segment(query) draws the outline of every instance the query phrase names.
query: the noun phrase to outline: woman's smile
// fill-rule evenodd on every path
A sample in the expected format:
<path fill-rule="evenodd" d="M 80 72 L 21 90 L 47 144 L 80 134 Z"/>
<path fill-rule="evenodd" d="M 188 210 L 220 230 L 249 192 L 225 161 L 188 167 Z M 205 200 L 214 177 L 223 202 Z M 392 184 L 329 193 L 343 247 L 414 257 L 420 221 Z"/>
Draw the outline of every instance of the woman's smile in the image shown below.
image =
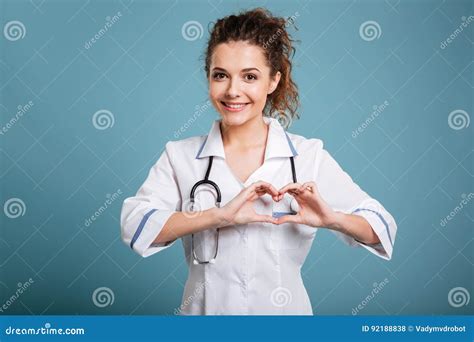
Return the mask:
<path fill-rule="evenodd" d="M 245 109 L 250 103 L 236 102 L 228 102 L 220 101 L 220 102 L 223 106 L 224 109 L 231 112 L 239 112 Z"/>

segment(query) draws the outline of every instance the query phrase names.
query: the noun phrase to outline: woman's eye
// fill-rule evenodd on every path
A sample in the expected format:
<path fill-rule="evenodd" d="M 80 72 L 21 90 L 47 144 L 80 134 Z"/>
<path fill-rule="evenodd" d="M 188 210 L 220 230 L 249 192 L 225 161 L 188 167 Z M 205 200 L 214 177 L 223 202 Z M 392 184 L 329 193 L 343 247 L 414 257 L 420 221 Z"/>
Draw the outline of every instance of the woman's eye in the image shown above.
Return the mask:
<path fill-rule="evenodd" d="M 226 77 L 227 76 L 223 73 L 214 73 L 213 75 L 213 79 L 218 80 L 220 80 Z"/>
<path fill-rule="evenodd" d="M 257 79 L 256 75 L 252 74 L 247 74 L 246 76 L 245 74 L 245 79 L 249 81 L 252 81 Z"/>

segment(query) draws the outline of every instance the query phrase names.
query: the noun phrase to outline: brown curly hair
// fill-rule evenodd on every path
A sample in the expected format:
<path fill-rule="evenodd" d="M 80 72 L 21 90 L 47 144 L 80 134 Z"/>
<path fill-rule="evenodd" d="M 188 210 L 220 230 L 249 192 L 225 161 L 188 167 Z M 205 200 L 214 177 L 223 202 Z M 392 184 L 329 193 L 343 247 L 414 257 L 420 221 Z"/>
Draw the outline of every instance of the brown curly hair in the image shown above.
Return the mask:
<path fill-rule="evenodd" d="M 211 31 L 205 55 L 205 69 L 206 75 L 209 79 L 210 73 L 210 65 L 213 52 L 217 45 L 233 41 L 246 41 L 250 43 L 261 47 L 266 59 L 267 63 L 271 70 L 269 76 L 274 77 L 279 70 L 281 74 L 280 82 L 277 87 L 272 93 L 268 95 L 264 111 L 264 115 L 268 116 L 283 115 L 289 115 L 292 119 L 300 117 L 297 111 L 299 104 L 299 98 L 297 86 L 293 80 L 291 74 L 292 67 L 291 60 L 295 53 L 295 48 L 292 46 L 294 41 L 289 34 L 286 29 L 291 18 L 286 19 L 281 17 L 275 17 L 268 10 L 261 8 L 257 8 L 249 11 L 242 12 L 237 15 L 232 15 L 219 19 L 214 25 Z"/>

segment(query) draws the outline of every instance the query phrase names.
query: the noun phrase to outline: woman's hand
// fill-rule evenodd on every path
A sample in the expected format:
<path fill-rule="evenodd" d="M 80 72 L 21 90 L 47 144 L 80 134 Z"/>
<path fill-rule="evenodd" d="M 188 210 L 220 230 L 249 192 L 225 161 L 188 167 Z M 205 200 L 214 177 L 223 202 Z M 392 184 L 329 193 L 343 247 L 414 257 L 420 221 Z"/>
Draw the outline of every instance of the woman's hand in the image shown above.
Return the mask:
<path fill-rule="evenodd" d="M 262 181 L 254 183 L 243 190 L 229 202 L 226 205 L 219 209 L 220 216 L 222 219 L 222 226 L 234 225 L 239 224 L 244 224 L 252 222 L 262 222 L 277 223 L 277 219 L 267 215 L 261 215 L 256 213 L 254 207 L 254 201 L 258 198 L 266 194 L 272 195 L 273 200 L 277 200 L 279 195 L 278 191 L 270 184 Z"/>
<path fill-rule="evenodd" d="M 322 198 L 318 191 L 316 184 L 313 182 L 308 182 L 303 184 L 295 183 L 291 183 L 279 190 L 279 195 L 276 200 L 280 201 L 286 192 L 294 197 L 300 208 L 296 215 L 284 215 L 277 219 L 277 224 L 280 224 L 290 222 L 316 227 L 331 227 L 336 221 L 338 213 L 335 212 Z"/>

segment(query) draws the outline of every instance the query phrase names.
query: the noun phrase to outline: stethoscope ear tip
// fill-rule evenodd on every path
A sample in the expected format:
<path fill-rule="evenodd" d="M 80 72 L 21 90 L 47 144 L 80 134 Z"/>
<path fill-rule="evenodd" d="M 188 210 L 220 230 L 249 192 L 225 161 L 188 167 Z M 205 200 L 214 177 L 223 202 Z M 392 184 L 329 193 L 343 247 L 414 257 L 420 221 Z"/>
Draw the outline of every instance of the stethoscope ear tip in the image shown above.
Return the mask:
<path fill-rule="evenodd" d="M 193 261 L 194 266 L 195 265 L 199 264 L 198 263 L 198 262 L 195 258 Z"/>
<path fill-rule="evenodd" d="M 215 264 L 215 259 L 214 258 L 210 260 L 209 263 L 214 264 Z"/>

